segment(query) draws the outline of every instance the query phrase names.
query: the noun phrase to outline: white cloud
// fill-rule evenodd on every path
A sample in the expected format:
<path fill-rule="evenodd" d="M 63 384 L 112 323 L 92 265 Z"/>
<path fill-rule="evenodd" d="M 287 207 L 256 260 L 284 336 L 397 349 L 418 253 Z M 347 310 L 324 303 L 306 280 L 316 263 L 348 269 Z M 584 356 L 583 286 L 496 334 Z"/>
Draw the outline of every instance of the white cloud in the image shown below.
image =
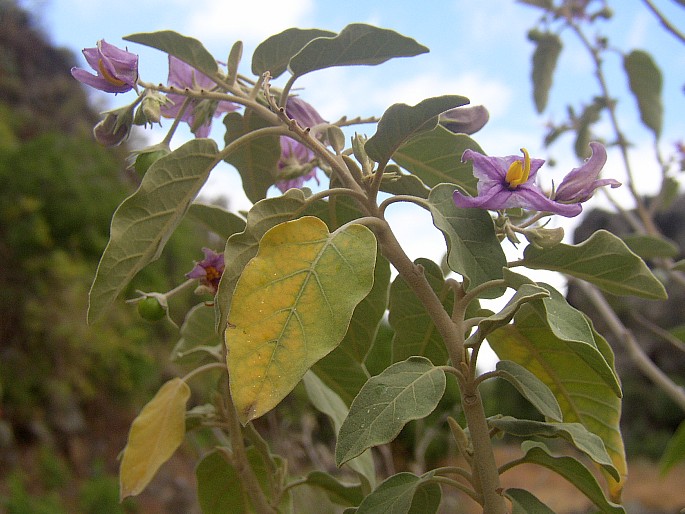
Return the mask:
<path fill-rule="evenodd" d="M 227 0 L 195 0 L 193 4 L 193 13 L 189 17 L 186 23 L 185 33 L 199 38 L 203 41 L 220 39 L 230 41 L 240 39 L 246 42 L 256 43 L 272 35 L 291 27 L 307 25 L 312 16 L 314 6 L 312 0 L 291 0 L 285 4 L 276 0 L 261 0 L 257 3 L 251 2 L 239 2 Z M 176 4 L 188 4 L 187 0 L 175 0 Z"/>

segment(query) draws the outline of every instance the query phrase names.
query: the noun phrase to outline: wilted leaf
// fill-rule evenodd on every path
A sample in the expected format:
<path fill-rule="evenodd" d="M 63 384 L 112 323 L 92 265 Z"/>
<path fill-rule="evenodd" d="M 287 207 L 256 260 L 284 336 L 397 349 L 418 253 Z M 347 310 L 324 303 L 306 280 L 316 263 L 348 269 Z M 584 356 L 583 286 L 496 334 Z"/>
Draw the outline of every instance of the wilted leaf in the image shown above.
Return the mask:
<path fill-rule="evenodd" d="M 366 383 L 353 402 L 348 416 L 341 427 L 336 447 L 336 464 L 340 465 L 360 454 L 368 448 L 392 441 L 408 421 L 425 417 L 433 411 L 444 393 L 446 382 L 444 371 L 433 366 L 430 361 L 422 357 L 412 357 L 404 361 L 394 364 L 377 376 L 373 377 Z"/>
<path fill-rule="evenodd" d="M 319 37 L 309 42 L 290 60 L 289 67 L 292 74 L 298 77 L 315 70 L 338 66 L 363 65 L 376 65 L 397 57 L 409 57 L 428 52 L 426 47 L 409 38 L 394 31 L 360 23 L 355 23 L 347 26 L 337 35 L 333 37 Z"/>
<path fill-rule="evenodd" d="M 214 141 L 207 139 L 194 139 L 152 164 L 143 178 L 140 187 L 118 207 L 113 216 L 110 232 L 110 240 L 102 256 L 89 296 L 88 321 L 95 322 L 141 269 L 159 257 L 168 239 L 182 219 L 191 203 L 198 193 L 218 161 L 216 157 L 218 150 Z"/>
<path fill-rule="evenodd" d="M 261 239 L 258 253 L 245 267 L 235 289 L 229 315 L 229 325 L 225 337 L 228 350 L 228 362 L 231 390 L 242 423 L 260 416 L 274 407 L 291 391 L 310 367 L 338 345 L 346 333 L 354 308 L 371 291 L 376 255 L 376 241 L 371 231 L 362 225 L 348 225 L 331 234 L 323 221 L 314 217 L 305 217 L 298 220 L 283 223 L 268 231 Z"/>
<path fill-rule="evenodd" d="M 396 514 L 429 514 L 437 512 L 441 499 L 441 490 L 438 484 L 429 480 L 434 475 L 430 472 L 420 477 L 408 472 L 402 472 L 388 478 L 363 500 L 355 514 L 389 513 Z"/>
<path fill-rule="evenodd" d="M 655 136 L 659 138 L 662 129 L 663 109 L 661 94 L 662 94 L 662 73 L 648 52 L 634 50 L 624 57 L 624 68 L 628 76 L 630 89 L 637 101 L 642 122 L 654 132 Z"/>
<path fill-rule="evenodd" d="M 553 82 L 553 76 L 562 47 L 561 40 L 557 34 L 533 30 L 528 33 L 528 38 L 536 44 L 536 48 L 533 55 L 532 66 L 532 74 L 533 92 L 535 104 L 538 113 L 542 113 L 546 108 L 549 92 Z"/>
<path fill-rule="evenodd" d="M 479 285 L 492 280 L 501 279 L 503 275 L 502 269 L 507 263 L 506 257 L 496 236 L 493 221 L 487 211 L 480 209 L 461 209 L 456 207 L 453 200 L 454 185 L 442 184 L 434 188 L 429 195 L 429 205 L 435 226 L 444 233 L 448 249 L 447 261 L 450 269 L 465 277 L 467 291 Z M 484 292 L 483 298 L 496 298 L 502 295 L 505 288 L 495 288 Z"/>
<path fill-rule="evenodd" d="M 559 244 L 550 249 L 541 249 L 531 245 L 526 247 L 522 264 L 530 269 L 544 269 L 561 272 L 592 283 L 606 292 L 617 295 L 631 295 L 649 299 L 665 299 L 667 295 L 664 287 L 639 257 L 632 252 L 621 239 L 605 230 L 598 230 L 587 240 L 577 245 Z"/>
<path fill-rule="evenodd" d="M 378 123 L 376 133 L 366 141 L 364 147 L 369 157 L 379 163 L 387 163 L 399 147 L 411 138 L 424 132 L 430 131 L 436 128 L 438 124 L 438 116 L 448 110 L 467 104 L 469 100 L 464 97 L 456 95 L 447 95 L 425 99 L 414 106 L 401 103 L 393 105 L 386 110 Z"/>
<path fill-rule="evenodd" d="M 268 70 L 272 78 L 277 78 L 287 70 L 288 64 L 291 58 L 295 55 L 309 42 L 319 37 L 324 37 L 331 38 L 337 35 L 333 32 L 317 29 L 308 29 L 290 28 L 278 34 L 271 36 L 257 46 L 253 54 L 252 63 L 252 73 L 256 75 L 261 75 Z"/>
<path fill-rule="evenodd" d="M 157 31 L 159 32 L 130 34 L 122 39 L 137 43 L 160 50 L 177 58 L 195 68 L 211 78 L 217 74 L 218 70 L 217 61 L 205 48 L 200 41 L 194 38 L 188 37 L 169 30 Z"/>
<path fill-rule="evenodd" d="M 120 495 L 121 499 L 138 494 L 144 490 L 160 468 L 173 454 L 182 442 L 185 435 L 185 416 L 186 404 L 190 396 L 190 388 L 181 378 L 174 378 L 163 385 L 154 397 L 142 410 L 133 422 L 128 437 L 128 441 L 123 453 L 120 470 Z"/>

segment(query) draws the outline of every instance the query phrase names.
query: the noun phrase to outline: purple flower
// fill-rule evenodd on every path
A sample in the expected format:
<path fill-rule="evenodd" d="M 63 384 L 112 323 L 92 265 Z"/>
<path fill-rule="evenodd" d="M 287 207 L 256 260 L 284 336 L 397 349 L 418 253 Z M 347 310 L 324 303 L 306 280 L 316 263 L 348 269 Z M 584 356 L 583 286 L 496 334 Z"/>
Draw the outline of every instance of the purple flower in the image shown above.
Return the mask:
<path fill-rule="evenodd" d="M 606 150 L 603 145 L 597 142 L 591 142 L 590 146 L 593 154 L 586 160 L 582 166 L 574 169 L 565 176 L 557 190 L 553 199 L 559 202 L 570 203 L 583 202 L 589 199 L 597 188 L 608 185 L 614 188 L 619 187 L 621 183 L 613 179 L 597 179 L 607 159 Z"/>
<path fill-rule="evenodd" d="M 98 41 L 96 48 L 87 48 L 83 50 L 84 57 L 92 69 L 96 71 L 97 75 L 92 74 L 85 70 L 75 67 L 71 69 L 72 76 L 80 82 L 100 90 L 111 93 L 126 93 L 135 87 L 138 77 L 138 56 L 108 43 L 103 39 Z"/>
<path fill-rule="evenodd" d="M 315 166 L 313 162 L 315 155 L 309 148 L 297 141 L 287 136 L 280 136 L 281 154 L 278 163 L 278 171 L 277 180 L 275 184 L 282 193 L 292 188 L 301 188 L 305 181 L 315 179 L 319 183 Z"/>
<path fill-rule="evenodd" d="M 200 100 L 202 101 L 193 100 L 193 104 L 186 109 L 181 120 L 187 122 L 196 137 L 204 138 L 209 136 L 213 117 L 217 117 L 224 113 L 236 110 L 239 106 L 227 101 Z M 212 79 L 179 59 L 169 55 L 169 66 L 168 85 L 183 90 L 187 88 L 192 89 L 210 91 L 217 85 Z M 169 118 L 177 117 L 186 97 L 179 94 L 168 94 L 169 103 L 160 107 L 162 115 Z"/>
<path fill-rule="evenodd" d="M 320 124 L 327 123 L 316 110 L 315 108 L 305 101 L 296 96 L 292 96 L 288 98 L 286 106 L 286 113 L 288 117 L 297 121 L 303 128 L 312 127 Z"/>
<path fill-rule="evenodd" d="M 472 134 L 480 130 L 489 121 L 489 114 L 485 106 L 464 106 L 455 108 L 444 113 L 440 116 L 440 124 L 450 131 L 455 133 Z"/>
<path fill-rule="evenodd" d="M 488 157 L 469 149 L 462 156 L 462 161 L 471 160 L 473 164 L 474 175 L 478 180 L 477 190 L 479 196 L 471 198 L 455 190 L 453 197 L 456 206 L 462 208 L 479 208 L 493 210 L 512 208 L 518 207 L 528 209 L 559 214 L 566 217 L 572 217 L 578 215 L 582 209 L 580 203 L 566 204 L 551 200 L 544 193 L 535 183 L 535 176 L 545 160 L 537 159 L 531 159 L 527 151 L 522 148 L 523 156 Z"/>
<path fill-rule="evenodd" d="M 202 248 L 205 258 L 195 264 L 194 268 L 190 272 L 186 274 L 186 277 L 192 279 L 198 279 L 202 287 L 212 294 L 215 294 L 218 288 L 219 282 L 225 267 L 223 253 L 217 253 L 208 248 Z"/>

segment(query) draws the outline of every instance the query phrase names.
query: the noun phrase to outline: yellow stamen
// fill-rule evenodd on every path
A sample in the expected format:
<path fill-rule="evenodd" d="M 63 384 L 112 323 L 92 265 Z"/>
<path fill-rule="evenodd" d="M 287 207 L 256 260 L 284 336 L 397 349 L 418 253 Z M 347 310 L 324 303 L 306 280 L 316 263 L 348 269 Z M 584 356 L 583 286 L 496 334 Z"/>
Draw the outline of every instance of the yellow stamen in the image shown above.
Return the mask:
<path fill-rule="evenodd" d="M 125 82 L 113 76 L 107 71 L 105 67 L 102 59 L 98 59 L 98 68 L 103 77 L 110 83 L 116 86 L 123 86 L 127 84 Z"/>
<path fill-rule="evenodd" d="M 524 148 L 520 148 L 524 156 L 523 160 L 515 160 L 510 166 L 506 174 L 505 179 L 508 184 L 510 189 L 515 189 L 520 185 L 527 182 L 530 174 L 531 160 L 528 151 Z"/>

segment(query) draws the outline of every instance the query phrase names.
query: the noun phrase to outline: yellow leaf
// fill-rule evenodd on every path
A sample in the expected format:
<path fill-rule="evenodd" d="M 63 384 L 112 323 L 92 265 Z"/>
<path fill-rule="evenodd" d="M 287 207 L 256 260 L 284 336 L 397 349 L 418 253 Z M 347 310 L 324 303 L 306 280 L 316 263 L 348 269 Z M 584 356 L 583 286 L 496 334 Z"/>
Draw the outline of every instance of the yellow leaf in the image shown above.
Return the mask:
<path fill-rule="evenodd" d="M 376 255 L 376 241 L 372 231 L 361 225 L 346 225 L 331 234 L 323 221 L 314 217 L 305 217 L 272 227 L 262 238 L 258 253 L 246 266 L 236 286 L 229 313 L 229 327 L 226 331 L 227 358 L 232 396 L 241 421 L 245 423 L 271 410 L 293 389 L 311 366 L 335 348 L 345 336 L 355 307 L 369 292 L 373 284 Z"/>
<path fill-rule="evenodd" d="M 185 435 L 185 418 L 186 404 L 190 396 L 190 388 L 181 378 L 174 378 L 163 385 L 153 399 L 147 403 L 132 424 L 127 444 L 124 450 L 120 470 L 120 499 L 135 495 L 143 491 L 163 463 L 167 461 L 180 445 Z"/>

